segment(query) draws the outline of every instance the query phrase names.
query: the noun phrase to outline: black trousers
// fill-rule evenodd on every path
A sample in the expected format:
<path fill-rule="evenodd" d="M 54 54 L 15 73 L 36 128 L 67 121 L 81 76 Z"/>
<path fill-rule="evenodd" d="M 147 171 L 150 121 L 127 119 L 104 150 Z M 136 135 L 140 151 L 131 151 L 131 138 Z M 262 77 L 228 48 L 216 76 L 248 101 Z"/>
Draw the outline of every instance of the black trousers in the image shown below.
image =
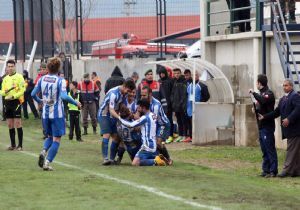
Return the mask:
<path fill-rule="evenodd" d="M 170 123 L 170 131 L 169 136 L 173 136 L 174 129 L 173 118 L 173 113 L 171 109 L 169 110 L 168 110 L 166 114 L 168 119 Z"/>
<path fill-rule="evenodd" d="M 192 137 L 192 117 L 186 116 L 186 123 L 185 124 L 187 128 L 187 137 L 188 135 L 191 139 Z"/>
<path fill-rule="evenodd" d="M 176 118 L 177 118 L 178 130 L 179 136 L 185 136 L 187 135 L 185 122 L 186 116 L 185 112 L 175 112 Z"/>
<path fill-rule="evenodd" d="M 35 118 L 38 118 L 39 116 L 37 110 L 35 106 L 32 98 L 30 94 L 24 94 L 24 103 L 22 104 L 23 110 L 24 119 L 25 118 L 29 119 L 28 118 L 28 112 L 27 108 L 29 104 L 31 110 L 34 115 Z"/>
<path fill-rule="evenodd" d="M 70 128 L 69 138 L 73 138 L 74 128 L 75 130 L 76 138 L 78 141 L 81 137 L 80 120 L 80 116 L 79 112 L 77 112 L 69 111 Z"/>
<path fill-rule="evenodd" d="M 4 121 L 6 119 L 5 115 L 5 111 L 4 98 L 6 97 L 2 97 L 2 116 Z"/>

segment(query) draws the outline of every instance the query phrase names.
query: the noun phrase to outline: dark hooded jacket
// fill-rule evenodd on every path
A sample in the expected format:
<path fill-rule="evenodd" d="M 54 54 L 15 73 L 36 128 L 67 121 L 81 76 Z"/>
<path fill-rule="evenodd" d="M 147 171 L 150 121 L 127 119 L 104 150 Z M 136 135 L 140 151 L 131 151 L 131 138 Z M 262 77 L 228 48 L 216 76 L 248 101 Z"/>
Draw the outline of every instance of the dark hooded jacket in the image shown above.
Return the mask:
<path fill-rule="evenodd" d="M 29 78 L 28 73 L 28 71 L 26 70 L 23 71 L 23 76 L 25 83 L 26 89 L 24 94 L 26 95 L 30 95 L 33 90 L 35 85 L 34 84 L 33 79 Z"/>
<path fill-rule="evenodd" d="M 123 84 L 125 80 L 123 77 L 123 73 L 122 75 L 120 68 L 117 66 L 116 66 L 113 71 L 110 78 L 106 81 L 105 85 L 105 89 L 104 90 L 105 94 L 112 88 L 117 87 L 115 86 L 119 86 Z"/>
<path fill-rule="evenodd" d="M 184 77 L 185 76 L 180 76 L 180 77 L 178 80 L 174 78 L 174 83 L 172 91 L 171 98 L 172 108 L 174 112 L 181 112 L 186 110 L 187 100 L 187 88 L 186 81 Z"/>
<path fill-rule="evenodd" d="M 167 103 L 167 108 L 168 110 L 172 110 L 171 96 L 174 82 L 168 75 L 168 73 L 166 69 L 162 67 L 158 73 L 164 73 L 165 75 L 165 77 L 164 78 L 160 78 L 159 82 L 163 91 L 164 92 Z"/>

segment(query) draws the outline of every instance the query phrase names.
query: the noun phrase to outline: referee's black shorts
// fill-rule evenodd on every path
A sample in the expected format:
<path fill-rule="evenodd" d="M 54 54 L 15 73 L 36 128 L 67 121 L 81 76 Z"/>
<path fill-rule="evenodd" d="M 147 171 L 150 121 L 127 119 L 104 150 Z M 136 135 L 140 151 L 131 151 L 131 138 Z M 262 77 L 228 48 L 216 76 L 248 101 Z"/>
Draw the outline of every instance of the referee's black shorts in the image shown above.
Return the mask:
<path fill-rule="evenodd" d="M 21 105 L 19 100 L 17 99 L 13 100 L 6 100 L 4 101 L 5 109 L 5 113 L 4 113 L 6 118 L 8 119 L 17 118 L 21 118 Z"/>

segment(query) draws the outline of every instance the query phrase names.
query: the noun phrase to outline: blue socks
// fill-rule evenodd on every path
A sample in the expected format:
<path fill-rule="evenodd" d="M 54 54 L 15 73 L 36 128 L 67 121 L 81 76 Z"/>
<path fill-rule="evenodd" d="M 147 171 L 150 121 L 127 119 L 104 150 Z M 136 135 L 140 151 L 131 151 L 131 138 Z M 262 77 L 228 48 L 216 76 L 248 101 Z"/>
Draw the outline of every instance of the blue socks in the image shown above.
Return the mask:
<path fill-rule="evenodd" d="M 120 144 L 116 143 L 118 142 L 112 141 L 110 149 L 110 160 L 114 160 L 116 156 L 118 149 L 118 145 Z"/>
<path fill-rule="evenodd" d="M 60 144 L 59 142 L 54 141 L 52 144 L 48 153 L 47 160 L 50 162 L 52 162 L 56 155 L 58 151 Z"/>
<path fill-rule="evenodd" d="M 140 160 L 140 166 L 154 166 L 155 164 L 154 159 L 143 159 L 145 160 Z"/>
<path fill-rule="evenodd" d="M 49 138 L 45 139 L 44 143 L 43 150 L 48 151 L 51 146 L 53 142 L 53 137 L 47 137 Z"/>
<path fill-rule="evenodd" d="M 108 159 L 108 151 L 109 139 L 105 138 L 103 138 L 102 145 L 102 153 L 103 159 Z"/>

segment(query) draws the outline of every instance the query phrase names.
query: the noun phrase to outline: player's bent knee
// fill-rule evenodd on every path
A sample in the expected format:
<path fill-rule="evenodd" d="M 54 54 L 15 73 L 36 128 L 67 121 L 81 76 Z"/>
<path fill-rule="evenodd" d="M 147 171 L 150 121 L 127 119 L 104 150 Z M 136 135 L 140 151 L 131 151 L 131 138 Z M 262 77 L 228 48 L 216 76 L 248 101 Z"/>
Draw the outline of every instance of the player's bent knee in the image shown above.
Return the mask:
<path fill-rule="evenodd" d="M 139 166 L 140 164 L 140 160 L 138 158 L 134 158 L 132 162 L 132 165 L 135 166 Z"/>

